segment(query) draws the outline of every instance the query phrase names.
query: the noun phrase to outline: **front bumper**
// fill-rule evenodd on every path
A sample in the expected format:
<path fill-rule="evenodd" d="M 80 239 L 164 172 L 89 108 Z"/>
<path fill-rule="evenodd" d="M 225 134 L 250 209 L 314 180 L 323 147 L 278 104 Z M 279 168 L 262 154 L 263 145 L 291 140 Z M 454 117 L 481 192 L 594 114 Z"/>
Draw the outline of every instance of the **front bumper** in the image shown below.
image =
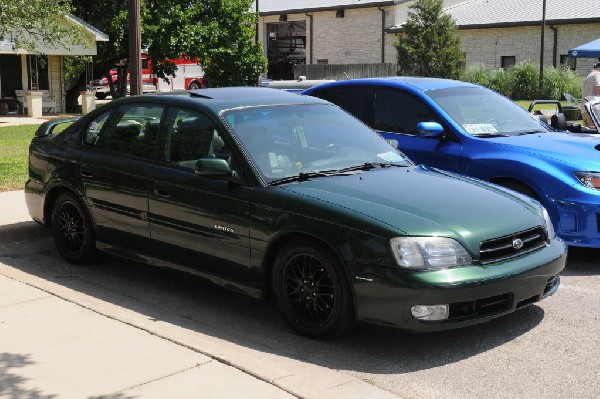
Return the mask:
<path fill-rule="evenodd" d="M 600 191 L 579 187 L 572 192 L 567 196 L 563 196 L 559 199 L 551 199 L 547 208 L 553 220 L 558 220 L 558 226 L 555 225 L 556 233 L 560 237 L 570 246 L 600 248 Z"/>
<path fill-rule="evenodd" d="M 548 246 L 539 251 L 522 257 L 484 266 L 475 266 L 437 271 L 411 272 L 373 267 L 367 267 L 355 275 L 354 282 L 358 318 L 361 322 L 392 327 L 408 331 L 421 332 L 437 331 L 463 327 L 481 323 L 512 312 L 520 308 L 540 300 L 555 293 L 560 283 L 559 273 L 565 268 L 567 248 L 562 240 L 556 239 Z M 450 314 L 448 320 L 438 321 L 421 321 L 414 318 L 411 313 L 411 306 L 416 305 L 438 305 L 450 303 Z"/>

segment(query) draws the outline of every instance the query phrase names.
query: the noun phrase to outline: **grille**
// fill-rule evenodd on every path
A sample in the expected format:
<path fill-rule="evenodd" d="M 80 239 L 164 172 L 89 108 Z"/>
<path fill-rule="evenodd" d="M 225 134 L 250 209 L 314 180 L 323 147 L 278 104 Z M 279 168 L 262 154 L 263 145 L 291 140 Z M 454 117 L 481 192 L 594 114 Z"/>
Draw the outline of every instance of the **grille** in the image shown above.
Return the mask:
<path fill-rule="evenodd" d="M 546 245 L 546 236 L 545 231 L 540 227 L 493 239 L 483 241 L 480 246 L 480 260 L 481 264 L 487 264 L 504 260 L 519 256 L 539 249 Z M 523 243 L 521 247 L 514 244 L 519 242 Z"/>

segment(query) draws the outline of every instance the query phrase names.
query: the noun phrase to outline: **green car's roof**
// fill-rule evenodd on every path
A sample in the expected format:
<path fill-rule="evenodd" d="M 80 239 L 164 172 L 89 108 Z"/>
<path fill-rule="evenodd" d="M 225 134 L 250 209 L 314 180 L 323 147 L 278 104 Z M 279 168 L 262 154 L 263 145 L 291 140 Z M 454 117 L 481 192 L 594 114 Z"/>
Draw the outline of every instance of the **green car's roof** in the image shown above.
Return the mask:
<path fill-rule="evenodd" d="M 180 104 L 199 105 L 208 108 L 216 114 L 224 110 L 241 107 L 252 106 L 287 104 L 304 104 L 327 103 L 326 101 L 313 97 L 303 96 L 281 90 L 262 87 L 226 87 L 224 88 L 213 88 L 166 94 L 150 94 L 144 95 L 144 98 L 156 98 L 163 102 L 166 99 L 172 102 Z"/>

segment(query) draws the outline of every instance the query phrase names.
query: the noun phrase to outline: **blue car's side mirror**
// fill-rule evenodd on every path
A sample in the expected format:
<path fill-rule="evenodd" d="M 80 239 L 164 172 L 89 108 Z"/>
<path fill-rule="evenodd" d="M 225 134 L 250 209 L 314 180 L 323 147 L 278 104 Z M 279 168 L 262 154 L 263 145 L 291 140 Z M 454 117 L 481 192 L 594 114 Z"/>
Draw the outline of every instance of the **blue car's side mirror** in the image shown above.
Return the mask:
<path fill-rule="evenodd" d="M 435 122 L 419 122 L 416 128 L 418 136 L 422 137 L 431 138 L 435 138 L 440 137 L 444 134 L 444 129 L 439 123 Z"/>

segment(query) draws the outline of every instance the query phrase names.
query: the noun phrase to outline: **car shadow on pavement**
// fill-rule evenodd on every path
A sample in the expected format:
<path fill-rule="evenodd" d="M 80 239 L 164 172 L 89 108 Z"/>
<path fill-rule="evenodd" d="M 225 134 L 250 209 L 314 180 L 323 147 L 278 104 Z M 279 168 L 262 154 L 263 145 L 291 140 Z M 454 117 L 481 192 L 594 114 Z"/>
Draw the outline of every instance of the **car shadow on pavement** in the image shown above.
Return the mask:
<path fill-rule="evenodd" d="M 519 337 L 533 329 L 544 320 L 544 310 L 536 305 L 531 305 L 514 313 L 480 325 L 437 333 L 412 334 L 386 329 L 359 328 L 350 334 L 333 340 L 312 340 L 296 335 L 285 323 L 272 302 L 253 300 L 216 286 L 204 280 L 172 270 L 152 267 L 101 255 L 91 265 L 77 266 L 65 262 L 54 248 L 49 231 L 32 222 L 25 225 L 0 227 L 0 262 L 17 270 L 80 293 L 143 315 L 145 320 L 160 321 L 251 349 L 299 360 L 332 369 L 374 373 L 408 373 L 454 363 L 493 349 Z M 29 229 L 32 239 L 25 242 L 9 239 L 1 232 L 18 227 L 22 232 Z M 200 352 L 211 355 L 209 348 L 198 348 Z"/>
<path fill-rule="evenodd" d="M 600 249 L 592 248 L 587 248 L 569 247 L 567 266 L 566 267 L 562 274 L 566 276 L 589 276 L 600 275 L 600 264 L 597 259 L 600 259 Z"/>

